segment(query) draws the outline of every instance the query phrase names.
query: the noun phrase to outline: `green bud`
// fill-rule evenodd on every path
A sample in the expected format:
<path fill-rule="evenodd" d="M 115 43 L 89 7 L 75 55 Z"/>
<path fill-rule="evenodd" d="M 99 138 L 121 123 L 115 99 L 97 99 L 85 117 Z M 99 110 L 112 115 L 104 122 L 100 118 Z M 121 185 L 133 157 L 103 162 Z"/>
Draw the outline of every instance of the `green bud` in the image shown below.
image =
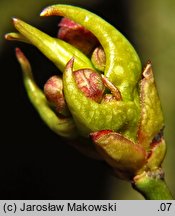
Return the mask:
<path fill-rule="evenodd" d="M 151 63 L 149 62 L 142 73 L 140 60 L 135 50 L 125 37 L 116 29 L 100 17 L 84 9 L 78 7 L 60 4 L 47 7 L 41 14 L 41 16 L 49 16 L 56 15 L 66 17 L 67 20 L 63 20 L 60 31 L 60 37 L 70 42 L 70 44 L 60 39 L 51 37 L 32 26 L 18 19 L 13 19 L 15 28 L 21 33 L 10 33 L 5 36 L 7 40 L 19 40 L 34 45 L 63 72 L 63 80 L 57 77 L 52 77 L 46 84 L 44 88 L 45 94 L 39 89 L 34 81 L 31 71 L 30 65 L 26 58 L 18 48 L 16 54 L 22 68 L 24 76 L 24 82 L 30 99 L 42 118 L 50 128 L 58 134 L 65 137 L 74 139 L 71 144 L 85 154 L 94 157 L 101 157 L 111 166 L 119 177 L 131 180 L 135 176 L 151 170 L 156 170 L 160 167 L 166 152 L 166 147 L 162 132 L 164 127 L 163 115 L 153 75 Z M 80 41 L 75 41 L 75 35 L 83 31 L 87 32 L 101 43 L 94 51 L 90 59 L 84 53 L 90 48 L 87 42 L 89 38 L 84 38 Z M 60 113 L 66 117 L 59 118 Z M 69 117 L 66 113 L 68 109 L 70 113 Z M 88 139 L 89 135 L 92 140 Z M 53 104 L 55 108 L 53 111 Z"/>

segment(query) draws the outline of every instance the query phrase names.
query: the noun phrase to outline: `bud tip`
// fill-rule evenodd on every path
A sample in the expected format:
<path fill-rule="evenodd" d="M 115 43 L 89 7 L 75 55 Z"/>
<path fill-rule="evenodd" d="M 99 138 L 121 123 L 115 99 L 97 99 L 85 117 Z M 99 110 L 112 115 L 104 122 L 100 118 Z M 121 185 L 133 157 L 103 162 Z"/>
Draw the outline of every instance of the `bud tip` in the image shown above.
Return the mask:
<path fill-rule="evenodd" d="M 14 24 L 18 22 L 20 20 L 18 19 L 14 17 L 13 16 L 12 20 Z"/>
<path fill-rule="evenodd" d="M 43 9 L 40 14 L 40 16 L 47 16 L 52 15 L 52 8 L 50 7 L 46 7 L 48 8 Z"/>
<path fill-rule="evenodd" d="M 15 50 L 17 58 L 22 58 L 23 56 L 23 54 L 21 50 L 19 49 L 21 48 L 15 48 Z"/>
<path fill-rule="evenodd" d="M 4 35 L 4 38 L 7 40 L 9 40 L 9 33 L 8 33 Z"/>
<path fill-rule="evenodd" d="M 73 68 L 74 58 L 73 56 L 68 62 L 66 66 L 66 68 Z"/>

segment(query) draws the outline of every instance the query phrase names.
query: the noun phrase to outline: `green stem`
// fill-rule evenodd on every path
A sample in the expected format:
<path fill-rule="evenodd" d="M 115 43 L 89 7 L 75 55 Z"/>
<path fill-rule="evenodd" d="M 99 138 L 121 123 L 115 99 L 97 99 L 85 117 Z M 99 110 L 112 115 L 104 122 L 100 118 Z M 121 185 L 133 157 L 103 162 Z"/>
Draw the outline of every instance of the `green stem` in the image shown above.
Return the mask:
<path fill-rule="evenodd" d="M 146 200 L 173 200 L 172 194 L 171 193 L 163 177 L 163 173 L 162 169 L 157 169 L 157 170 L 145 172 L 140 175 L 136 176 L 134 179 L 133 188 L 142 194 Z"/>

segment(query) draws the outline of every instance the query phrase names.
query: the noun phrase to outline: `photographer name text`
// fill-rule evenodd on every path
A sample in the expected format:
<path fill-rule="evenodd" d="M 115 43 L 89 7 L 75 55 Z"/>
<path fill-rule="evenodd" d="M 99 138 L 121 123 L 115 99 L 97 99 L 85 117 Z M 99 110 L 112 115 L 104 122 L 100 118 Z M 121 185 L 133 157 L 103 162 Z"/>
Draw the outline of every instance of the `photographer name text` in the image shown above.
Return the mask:
<path fill-rule="evenodd" d="M 18 210 L 19 210 L 22 212 L 46 212 L 44 211 L 53 212 L 70 211 L 82 211 L 80 212 L 89 211 L 96 211 L 101 212 L 105 211 L 109 212 L 110 211 L 112 212 L 117 211 L 117 207 L 116 203 L 95 204 L 85 204 L 84 202 L 80 204 L 74 203 L 76 202 L 70 203 L 69 202 L 65 205 L 66 204 L 53 204 L 49 203 L 41 205 L 42 204 L 37 205 L 34 205 L 28 204 L 24 202 L 21 206 L 18 206 Z"/>

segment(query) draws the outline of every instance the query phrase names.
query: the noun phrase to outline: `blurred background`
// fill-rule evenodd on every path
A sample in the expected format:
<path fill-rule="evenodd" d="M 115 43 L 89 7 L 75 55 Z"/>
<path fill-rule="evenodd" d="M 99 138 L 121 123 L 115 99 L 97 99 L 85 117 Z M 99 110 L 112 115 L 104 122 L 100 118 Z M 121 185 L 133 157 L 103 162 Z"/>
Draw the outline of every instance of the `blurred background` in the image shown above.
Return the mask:
<path fill-rule="evenodd" d="M 175 170 L 173 165 L 175 165 L 175 93 L 174 95 L 175 78 L 175 0 L 169 0 L 164 1 L 154 0 L 143 1 L 135 0 L 130 1 L 124 0 L 86 0 L 82 1 L 78 0 L 44 0 L 40 1 L 32 0 L 10 0 L 12 1 L 0 0 L 0 32 L 1 90 L 1 120 L 0 171 L 0 199 L 129 199 L 143 199 L 143 197 L 133 190 L 129 183 L 117 179 L 110 174 L 104 163 L 90 159 L 85 157 L 69 146 L 65 145 L 64 141 L 62 140 L 45 126 L 30 103 L 25 92 L 22 81 L 21 70 L 16 60 L 14 52 L 15 47 L 20 47 L 24 52 L 30 61 L 32 66 L 35 78 L 40 87 L 42 88 L 47 79 L 57 71 L 54 65 L 45 58 L 36 48 L 22 43 L 5 41 L 4 34 L 15 30 L 11 21 L 11 17 L 17 17 L 37 27 L 52 36 L 56 36 L 58 28 L 57 27 L 60 18 L 56 17 L 40 18 L 39 14 L 44 7 L 53 4 L 62 3 L 71 4 L 84 7 L 101 16 L 113 25 L 126 36 L 136 49 L 144 66 L 149 58 L 152 62 L 156 81 L 164 113 L 166 125 L 165 130 L 165 136 L 168 148 L 166 158 L 163 164 L 166 175 L 166 181 L 175 197 Z"/>

